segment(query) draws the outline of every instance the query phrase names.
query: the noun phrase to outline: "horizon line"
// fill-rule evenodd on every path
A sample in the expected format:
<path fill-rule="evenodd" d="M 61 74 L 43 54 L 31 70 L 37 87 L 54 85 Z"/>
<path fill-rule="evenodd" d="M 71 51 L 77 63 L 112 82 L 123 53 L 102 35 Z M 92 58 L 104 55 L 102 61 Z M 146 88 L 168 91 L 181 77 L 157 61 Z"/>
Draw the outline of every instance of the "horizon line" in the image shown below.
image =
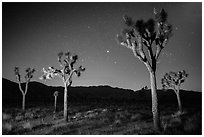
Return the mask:
<path fill-rule="evenodd" d="M 103 87 L 107 86 L 108 87 L 121 89 L 126 90 L 130 90 L 134 92 L 136 92 L 142 89 L 143 88 L 136 90 L 126 88 L 118 87 L 116 85 L 116 87 L 109 85 L 90 85 L 84 86 L 86 85 L 82 86 L 70 86 L 73 87 L 88 87 L 86 88 L 90 87 L 94 87 L 105 86 Z M 49 85 L 42 83 L 38 81 L 31 81 L 29 82 L 34 82 L 42 84 L 47 86 L 54 87 L 63 87 L 65 86 L 59 85 Z M 185 89 L 181 89 L 179 90 L 191 91 L 198 92 L 202 92 L 202 89 L 201 91 L 197 90 L 191 90 Z M 13 81 L 9 79 L 2 77 L 2 79 L 5 79 L 15 83 L 18 84 L 16 81 Z M 146 89 L 149 90 L 151 90 L 151 88 Z M 164 90 L 162 89 L 156 89 L 159 90 Z M 167 89 L 170 90 L 174 90 L 172 89 Z M 21 82 L 24 83 L 26 82 Z"/>

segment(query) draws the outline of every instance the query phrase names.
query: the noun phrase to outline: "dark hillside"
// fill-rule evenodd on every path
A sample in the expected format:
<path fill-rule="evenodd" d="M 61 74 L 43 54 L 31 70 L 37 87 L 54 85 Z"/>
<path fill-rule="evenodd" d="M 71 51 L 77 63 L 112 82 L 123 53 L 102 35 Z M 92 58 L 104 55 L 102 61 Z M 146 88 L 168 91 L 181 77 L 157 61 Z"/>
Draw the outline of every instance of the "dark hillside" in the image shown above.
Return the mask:
<path fill-rule="evenodd" d="M 69 91 L 69 102 L 87 102 L 85 103 L 92 102 L 101 102 L 108 103 L 113 102 L 117 103 L 130 102 L 150 102 L 151 104 L 151 91 L 149 90 L 140 90 L 136 91 L 125 89 L 118 88 L 114 88 L 109 86 L 93 86 L 89 87 L 72 87 Z M 58 98 L 59 102 L 63 102 L 63 87 L 57 87 L 47 86 L 41 83 L 37 82 L 30 82 L 28 92 L 26 98 L 26 102 L 29 103 L 46 103 L 53 102 L 54 99 L 53 94 L 55 91 L 59 91 L 59 95 Z M 18 84 L 16 83 L 3 78 L 2 83 L 2 100 L 4 105 L 8 104 L 19 103 L 20 106 L 22 95 L 21 97 L 21 92 L 19 91 Z M 201 103 L 201 92 L 187 91 L 181 90 L 180 93 L 181 98 L 182 102 L 193 104 L 196 103 Z M 177 103 L 176 97 L 174 92 L 171 90 L 166 91 L 158 90 L 159 97 L 159 101 L 163 103 Z"/>

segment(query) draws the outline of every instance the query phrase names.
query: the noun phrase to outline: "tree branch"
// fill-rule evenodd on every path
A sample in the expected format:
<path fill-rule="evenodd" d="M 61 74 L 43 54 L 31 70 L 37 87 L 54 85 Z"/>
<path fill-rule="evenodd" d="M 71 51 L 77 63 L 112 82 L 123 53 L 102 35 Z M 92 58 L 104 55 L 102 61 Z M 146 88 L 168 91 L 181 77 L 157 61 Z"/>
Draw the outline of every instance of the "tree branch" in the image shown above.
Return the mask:
<path fill-rule="evenodd" d="M 59 63 L 61 67 L 64 67 L 64 65 L 61 60 L 62 59 L 58 60 Z"/>
<path fill-rule="evenodd" d="M 136 42 L 132 43 L 133 47 L 132 45 L 132 50 L 135 57 L 137 57 L 140 61 L 144 63 L 148 69 L 148 70 L 152 71 L 152 69 L 151 65 L 147 59 L 145 55 L 143 50 L 142 50 L 139 52 L 138 53 L 137 43 Z M 145 58 L 144 59 L 141 55 L 142 51 Z"/>
<path fill-rule="evenodd" d="M 167 40 L 169 39 L 165 39 L 162 44 L 157 44 L 156 54 L 155 55 L 155 59 L 158 60 L 160 54 L 162 49 L 164 48 L 167 43 Z"/>
<path fill-rule="evenodd" d="M 151 36 L 151 34 L 147 28 L 145 30 L 146 32 L 148 37 L 150 38 Z"/>
<path fill-rule="evenodd" d="M 142 38 L 144 45 L 148 48 L 151 46 L 149 41 L 147 39 L 143 38 Z M 144 42 L 145 42 L 145 43 L 144 44 Z"/>
<path fill-rule="evenodd" d="M 148 66 L 149 68 L 153 68 L 152 67 L 146 56 L 145 52 L 143 50 L 143 46 L 144 44 L 142 42 L 142 38 L 139 34 L 137 37 L 137 43 L 138 47 L 137 50 L 139 54 L 142 59 L 143 62 L 147 64 L 145 65 Z M 150 46 L 149 48 L 151 48 Z"/>
<path fill-rule="evenodd" d="M 76 70 L 77 69 L 72 69 L 74 70 L 71 70 L 70 74 L 66 80 L 65 83 L 68 83 L 69 81 L 69 83 L 73 81 L 71 79 L 73 74 Z"/>
<path fill-rule="evenodd" d="M 28 83 L 30 82 L 26 82 L 25 93 L 26 96 L 28 88 Z"/>
<path fill-rule="evenodd" d="M 23 90 L 22 89 L 21 84 L 22 83 L 18 82 L 19 88 L 23 96 L 25 94 Z"/>

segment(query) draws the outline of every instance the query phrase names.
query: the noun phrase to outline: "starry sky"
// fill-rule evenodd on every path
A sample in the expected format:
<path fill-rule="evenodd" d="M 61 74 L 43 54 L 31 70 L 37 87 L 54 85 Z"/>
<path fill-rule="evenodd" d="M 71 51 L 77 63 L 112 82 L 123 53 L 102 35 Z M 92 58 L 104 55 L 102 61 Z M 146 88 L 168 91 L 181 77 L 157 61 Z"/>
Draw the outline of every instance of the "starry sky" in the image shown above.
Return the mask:
<path fill-rule="evenodd" d="M 66 3 L 3 3 L 2 12 L 2 77 L 16 82 L 13 70 L 15 66 L 19 66 L 21 75 L 24 77 L 24 72 L 27 67 L 33 67 L 37 70 L 34 75 L 33 80 L 41 82 L 45 84 L 54 86 L 63 85 L 62 80 L 57 76 L 53 80 L 41 81 L 38 79 L 42 74 L 42 68 L 52 66 L 56 68 L 60 68 L 57 58 L 57 53 L 61 51 L 70 51 L 79 55 L 79 59 L 76 66 L 83 65 L 86 69 L 79 78 L 75 76 L 73 78 L 73 86 L 86 86 L 109 85 L 113 87 L 128 88 L 126 89 L 138 90 L 145 86 L 150 87 L 149 73 L 145 65 L 136 58 L 130 50 L 117 44 L 116 39 L 116 35 L 120 33 L 125 26 L 123 22 L 123 15 L 130 15 L 134 20 L 142 19 L 146 20 L 153 17 L 153 8 L 159 9 L 164 8 L 168 13 L 168 22 L 173 25 L 173 35 L 164 49 L 160 56 L 157 68 L 157 82 L 158 88 L 161 88 L 161 79 L 167 71 L 175 71 L 186 70 L 189 75 L 186 81 L 181 87 L 183 89 L 201 91 L 202 82 L 202 4 L 201 3 L 152 3 L 144 2 L 124 3 L 120 2 L 110 3 L 92 3 L 88 2 L 84 3 L 79 2 L 75 3 L 68 2 Z"/>

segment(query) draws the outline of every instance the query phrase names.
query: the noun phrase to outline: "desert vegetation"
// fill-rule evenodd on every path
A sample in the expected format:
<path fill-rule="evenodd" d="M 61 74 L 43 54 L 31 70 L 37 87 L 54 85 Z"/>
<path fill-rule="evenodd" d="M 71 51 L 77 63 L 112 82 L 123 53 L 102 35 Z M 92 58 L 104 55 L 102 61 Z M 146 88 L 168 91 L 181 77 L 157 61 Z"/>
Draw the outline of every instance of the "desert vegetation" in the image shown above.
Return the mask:
<path fill-rule="evenodd" d="M 87 101 L 86 103 L 75 102 L 69 102 L 69 122 L 65 122 L 63 116 L 63 103 L 60 104 L 59 111 L 53 114 L 53 105 L 44 105 L 29 107 L 24 115 L 22 111 L 17 108 L 3 110 L 3 134 L 9 134 L 32 135 L 38 134 L 49 135 L 64 135 L 68 134 L 83 135 L 148 135 L 158 134 L 163 135 L 169 135 L 173 134 L 176 135 L 197 134 L 201 134 L 201 111 L 196 107 L 189 104 L 185 104 L 185 109 L 186 113 L 183 114 L 178 117 L 178 116 L 173 115 L 176 110 L 174 104 L 164 103 L 161 107 L 162 110 L 161 117 L 162 132 L 155 131 L 152 123 L 151 102 L 145 103 L 140 102 L 128 103 L 113 103 L 106 104 L 94 102 L 91 103 Z"/>
<path fill-rule="evenodd" d="M 177 98 L 179 111 L 182 112 L 182 106 L 179 91 L 180 93 L 180 88 L 182 83 L 186 81 L 185 80 L 188 76 L 188 75 L 184 69 L 183 71 L 173 72 L 166 73 L 164 76 L 164 78 L 162 78 L 161 82 L 164 89 L 168 89 L 171 88 L 173 89 L 175 93 Z"/>
<path fill-rule="evenodd" d="M 61 78 L 64 86 L 49 86 L 39 82 L 32 82 L 33 75 L 36 70 L 32 68 L 26 68 L 25 83 L 23 83 L 18 67 L 14 68 L 17 83 L 8 80 L 3 78 L 2 86 L 2 134 L 7 135 L 98 135 L 151 135 L 155 134 L 160 135 L 200 135 L 202 130 L 202 112 L 201 104 L 202 100 L 200 92 L 181 90 L 181 84 L 184 83 L 188 75 L 185 70 L 176 72 L 171 71 L 165 74 L 161 81 L 163 89 L 158 89 L 157 76 L 157 71 L 159 58 L 163 50 L 167 45 L 173 31 L 172 25 L 168 21 L 168 14 L 164 9 L 158 10 L 154 8 L 153 13 L 154 18 L 146 20 L 136 20 L 126 15 L 122 18 L 125 25 L 121 33 L 117 35 L 117 41 L 120 46 L 130 49 L 134 56 L 142 62 L 146 67 L 149 73 L 150 85 L 144 85 L 140 90 L 134 91 L 130 89 L 124 89 L 105 85 L 101 86 L 95 86 L 85 87 L 81 86 L 73 87 L 74 74 L 79 78 L 86 68 L 81 65 L 77 66 L 78 55 L 74 54 L 69 51 L 65 52 L 61 52 L 57 54 L 57 60 L 59 64 L 59 69 L 52 66 L 42 69 L 43 73 L 39 79 L 41 81 L 51 80 L 57 76 Z M 25 101 L 26 97 L 30 101 L 26 103 L 26 110 L 25 107 Z M 22 104 L 18 102 L 22 94 Z M 20 90 L 19 95 L 14 91 Z M 92 31 L 89 25 L 87 30 Z M 29 84 L 29 93 L 27 96 L 28 88 Z M 108 49 L 107 54 L 111 53 Z"/>
<path fill-rule="evenodd" d="M 15 75 L 19 86 L 19 88 L 22 94 L 22 110 L 25 111 L 25 102 L 26 96 L 28 89 L 28 85 L 33 76 L 33 74 L 35 71 L 35 69 L 33 68 L 28 68 L 24 71 L 26 71 L 25 79 L 26 83 L 25 85 L 25 89 L 23 91 L 21 77 L 19 70 L 19 67 L 15 67 L 14 70 Z"/>
<path fill-rule="evenodd" d="M 197 92 L 179 90 L 182 98 L 183 113 L 179 115 L 176 115 L 177 109 L 177 104 L 174 91 L 169 90 L 165 92 L 162 90 L 158 90 L 158 97 L 160 101 L 161 119 L 161 123 L 162 131 L 159 132 L 154 129 L 151 110 L 151 91 L 146 89 L 134 92 L 135 91 L 109 87 L 90 87 L 84 88 L 70 87 L 69 93 L 68 112 L 68 122 L 64 120 L 64 115 L 63 106 L 64 99 L 63 95 L 64 87 L 52 87 L 41 84 L 36 86 L 36 82 L 30 82 L 30 92 L 37 102 L 35 103 L 28 101 L 26 111 L 22 111 L 19 107 L 12 104 L 9 104 L 11 99 L 7 99 L 14 89 L 18 89 L 18 84 L 13 82 L 9 84 L 6 84 L 10 81 L 3 81 L 3 85 L 7 85 L 3 91 L 2 129 L 2 134 L 29 135 L 64 135 L 68 134 L 83 135 L 126 135 L 134 135 L 132 134 L 146 135 L 150 134 L 171 135 L 201 134 L 201 119 L 202 115 L 201 110 L 201 93 Z M 53 113 L 54 108 L 53 103 L 54 99 L 52 94 L 58 91 L 58 96 L 57 111 Z M 12 99 L 14 101 L 18 101 L 21 96 L 14 95 Z M 37 95 L 44 96 L 39 99 Z M 28 100 L 30 100 L 32 96 L 28 96 Z M 9 87 L 15 87 L 10 89 Z"/>
<path fill-rule="evenodd" d="M 68 104 L 68 99 L 67 101 L 68 95 L 68 89 L 71 87 L 72 83 L 72 77 L 74 73 L 75 75 L 79 77 L 80 76 L 82 71 L 85 71 L 85 68 L 81 66 L 77 68 L 74 68 L 74 64 L 75 64 L 78 58 L 78 55 L 72 55 L 69 51 L 65 53 L 62 52 L 58 53 L 58 61 L 60 65 L 61 69 L 56 69 L 53 67 L 49 67 L 48 70 L 45 70 L 43 67 L 43 71 L 44 73 L 42 77 L 39 78 L 42 80 L 51 79 L 55 76 L 60 76 L 58 77 L 62 78 L 64 85 L 64 118 L 67 122 L 68 120 L 68 108 L 67 110 Z"/>
<path fill-rule="evenodd" d="M 138 58 L 140 61 L 144 63 L 148 70 L 150 75 L 151 88 L 152 94 L 152 109 L 154 124 L 155 129 L 157 130 L 161 130 L 160 121 L 160 114 L 158 101 L 157 94 L 156 73 L 157 63 L 159 56 L 162 50 L 166 45 L 169 39 L 172 34 L 172 26 L 168 23 L 167 22 L 167 16 L 168 18 L 167 12 L 163 9 L 159 10 L 158 12 L 155 8 L 154 11 L 154 19 L 150 19 L 147 21 L 140 20 L 134 21 L 131 17 L 125 16 L 123 17 L 125 23 L 127 27 L 123 30 L 122 35 L 117 35 L 118 40 L 119 44 L 129 49 L 133 52 L 134 56 Z M 147 49 L 148 54 L 143 50 Z M 156 45 L 156 49 L 155 51 L 153 50 Z"/>

